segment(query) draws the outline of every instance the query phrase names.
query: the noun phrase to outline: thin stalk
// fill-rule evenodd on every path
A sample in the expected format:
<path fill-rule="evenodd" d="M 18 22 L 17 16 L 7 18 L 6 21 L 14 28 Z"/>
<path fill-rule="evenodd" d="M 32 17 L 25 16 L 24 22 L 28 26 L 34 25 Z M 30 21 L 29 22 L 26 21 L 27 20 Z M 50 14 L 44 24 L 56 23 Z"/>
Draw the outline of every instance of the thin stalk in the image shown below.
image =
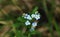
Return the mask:
<path fill-rule="evenodd" d="M 48 21 L 49 21 L 49 25 L 51 25 L 52 24 L 53 18 L 54 16 L 53 16 L 53 13 L 56 6 L 56 4 L 55 4 L 55 0 L 52 0 L 52 9 L 51 12 L 48 13 L 47 6 L 46 6 L 46 0 L 43 0 L 43 6 L 44 6 L 44 9 L 48 18 Z M 55 26 L 56 30 L 58 32 L 58 34 L 60 34 L 59 29 L 58 27 L 56 21 L 54 21 L 54 26 Z M 50 28 L 50 31 L 52 32 Z M 59 36 L 60 36 L 60 35 Z"/>
<path fill-rule="evenodd" d="M 59 37 L 60 37 L 60 30 L 58 25 L 56 21 L 55 20 L 54 18 L 53 23 L 55 27 Z"/>
<path fill-rule="evenodd" d="M 51 13 L 53 13 L 55 11 L 56 7 L 56 0 L 51 0 L 52 8 Z M 59 37 L 60 37 L 60 31 L 58 30 L 60 30 L 58 25 L 55 19 L 53 18 L 54 23 L 53 21 L 53 23 L 55 27 L 57 32 L 58 32 Z"/>
<path fill-rule="evenodd" d="M 51 26 L 52 22 L 52 17 L 50 17 L 50 13 L 49 15 L 46 4 L 46 0 L 43 0 L 43 7 L 46 13 L 47 19 L 48 17 L 48 22 L 49 26 L 50 26 Z M 53 37 L 53 33 L 52 29 L 53 28 L 49 27 L 50 33 L 51 31 L 51 37 Z"/>
<path fill-rule="evenodd" d="M 22 12 L 20 13 L 23 13 L 22 8 L 21 10 L 21 6 L 20 8 L 16 3 L 16 0 L 12 0 L 13 4 Z"/>
<path fill-rule="evenodd" d="M 30 37 L 30 33 L 29 32 L 28 37 Z"/>

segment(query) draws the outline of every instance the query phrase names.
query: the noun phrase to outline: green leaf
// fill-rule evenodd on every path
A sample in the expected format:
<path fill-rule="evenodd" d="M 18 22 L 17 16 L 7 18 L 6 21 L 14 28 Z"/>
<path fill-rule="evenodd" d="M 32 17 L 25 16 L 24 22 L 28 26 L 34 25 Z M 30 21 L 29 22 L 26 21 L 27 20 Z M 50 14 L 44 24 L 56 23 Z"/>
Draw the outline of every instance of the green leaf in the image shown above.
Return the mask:
<path fill-rule="evenodd" d="M 15 35 L 15 34 L 13 31 L 9 32 L 10 36 L 10 37 L 14 37 Z"/>
<path fill-rule="evenodd" d="M 25 22 L 27 20 L 22 17 L 18 17 L 17 20 L 21 22 Z"/>
<path fill-rule="evenodd" d="M 16 37 L 23 37 L 23 36 L 22 32 L 17 30 L 16 35 Z"/>
<path fill-rule="evenodd" d="M 21 25 L 19 23 L 15 23 L 14 25 L 13 23 L 14 27 L 19 27 Z"/>
<path fill-rule="evenodd" d="M 3 29 L 1 28 L 5 25 L 0 23 L 0 29 Z"/>
<path fill-rule="evenodd" d="M 36 8 L 35 6 L 31 13 L 32 14 L 34 14 L 38 9 L 37 5 Z"/>

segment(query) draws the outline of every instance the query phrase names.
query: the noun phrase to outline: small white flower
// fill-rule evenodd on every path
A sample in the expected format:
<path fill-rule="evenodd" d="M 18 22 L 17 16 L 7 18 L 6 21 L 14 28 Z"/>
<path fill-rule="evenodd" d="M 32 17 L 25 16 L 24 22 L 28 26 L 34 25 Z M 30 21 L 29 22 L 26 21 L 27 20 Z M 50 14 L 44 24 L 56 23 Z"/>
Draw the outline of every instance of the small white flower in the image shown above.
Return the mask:
<path fill-rule="evenodd" d="M 32 25 L 32 27 L 36 27 L 37 26 L 37 22 L 33 22 Z"/>
<path fill-rule="evenodd" d="M 37 20 L 40 19 L 40 15 L 38 14 L 36 15 L 35 16 L 36 21 Z"/>
<path fill-rule="evenodd" d="M 30 25 L 31 23 L 27 20 L 25 23 L 26 25 Z"/>
<path fill-rule="evenodd" d="M 35 14 L 32 14 L 31 17 L 34 18 L 35 18 Z"/>
<path fill-rule="evenodd" d="M 33 13 L 31 16 L 31 17 L 36 19 L 36 20 L 40 19 L 40 15 L 37 10 L 34 15 Z"/>
<path fill-rule="evenodd" d="M 23 16 L 25 19 L 32 20 L 31 16 L 27 14 L 23 14 Z"/>
<path fill-rule="evenodd" d="M 23 17 L 26 19 L 28 15 L 28 14 L 23 13 L 23 14 L 22 18 Z"/>
<path fill-rule="evenodd" d="M 32 19 L 30 15 L 27 15 L 26 19 L 31 20 L 32 20 Z"/>

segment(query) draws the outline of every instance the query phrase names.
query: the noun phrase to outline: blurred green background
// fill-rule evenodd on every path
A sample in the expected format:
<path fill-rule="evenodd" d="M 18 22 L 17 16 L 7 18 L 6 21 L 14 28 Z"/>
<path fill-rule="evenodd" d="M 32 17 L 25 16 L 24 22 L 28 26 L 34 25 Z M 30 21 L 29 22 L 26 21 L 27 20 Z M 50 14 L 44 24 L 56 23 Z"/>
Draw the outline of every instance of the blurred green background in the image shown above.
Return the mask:
<path fill-rule="evenodd" d="M 60 0 L 0 0 L 0 37 L 60 37 Z M 37 11 L 40 13 L 41 17 L 37 22 L 38 22 L 38 24 L 35 28 L 35 31 L 32 31 L 32 32 L 28 30 L 32 27 L 30 26 L 25 26 L 25 24 L 23 22 L 26 20 L 21 17 L 23 13 L 33 14 L 32 13 L 36 11 Z M 32 22 L 32 21 L 31 20 L 31 22 Z"/>

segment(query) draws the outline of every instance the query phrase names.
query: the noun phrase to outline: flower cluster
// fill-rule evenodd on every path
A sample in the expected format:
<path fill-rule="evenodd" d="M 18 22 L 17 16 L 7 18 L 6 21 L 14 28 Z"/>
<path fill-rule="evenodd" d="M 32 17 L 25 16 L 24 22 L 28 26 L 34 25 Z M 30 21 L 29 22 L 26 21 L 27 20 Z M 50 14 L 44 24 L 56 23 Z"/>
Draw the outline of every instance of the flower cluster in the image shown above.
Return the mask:
<path fill-rule="evenodd" d="M 35 18 L 36 20 L 40 19 L 40 15 L 37 10 L 34 15 L 33 13 L 31 16 L 29 14 L 25 14 L 24 12 L 23 17 L 28 20 L 32 20 L 32 18 Z"/>
<path fill-rule="evenodd" d="M 32 25 L 32 26 L 31 30 L 32 29 L 35 30 L 33 29 L 37 26 L 37 22 L 30 23 L 29 19 L 30 20 L 34 19 L 33 18 L 37 20 L 41 19 L 40 18 L 40 15 L 37 10 L 35 13 L 30 15 L 29 14 L 25 14 L 25 12 L 22 17 L 25 17 L 23 18 L 28 20 L 25 22 L 25 25 Z"/>
<path fill-rule="evenodd" d="M 36 19 L 36 20 L 40 19 L 40 15 L 37 10 L 34 15 L 33 13 L 31 16 L 31 17 Z"/>

